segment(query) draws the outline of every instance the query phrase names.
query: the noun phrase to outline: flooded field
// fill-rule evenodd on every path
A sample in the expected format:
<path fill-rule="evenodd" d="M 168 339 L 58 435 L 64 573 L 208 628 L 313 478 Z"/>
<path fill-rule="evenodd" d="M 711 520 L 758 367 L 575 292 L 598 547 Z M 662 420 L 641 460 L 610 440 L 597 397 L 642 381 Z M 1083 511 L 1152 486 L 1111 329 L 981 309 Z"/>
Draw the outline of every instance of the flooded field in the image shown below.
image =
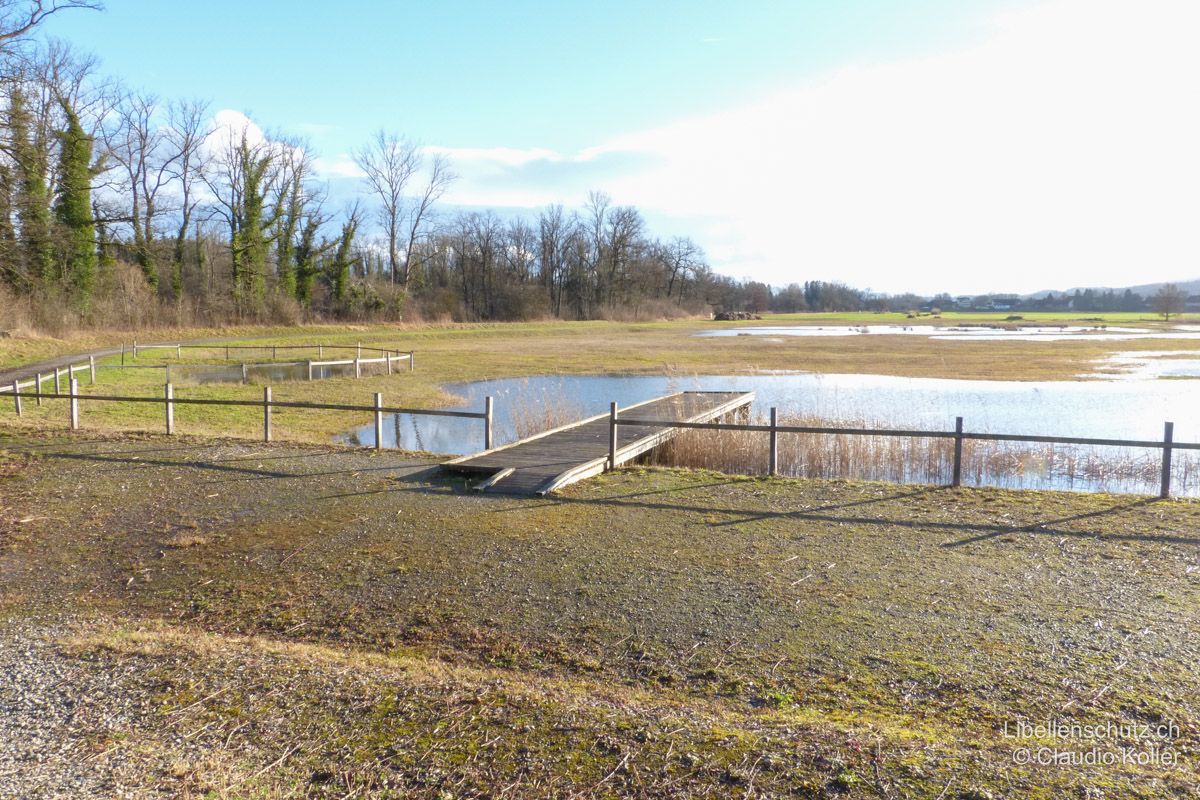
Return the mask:
<path fill-rule="evenodd" d="M 956 341 L 991 340 L 1024 341 L 1062 341 L 1086 337 L 1091 340 L 1114 341 L 1141 339 L 1174 339 L 1191 340 L 1200 339 L 1200 329 L 1196 326 L 1180 326 L 1165 330 L 1109 326 L 953 326 L 921 325 L 797 326 L 760 326 L 713 329 L 694 334 L 700 338 L 747 336 L 784 337 L 836 337 L 874 335 L 904 335 Z"/>
<path fill-rule="evenodd" d="M 495 397 L 496 444 L 508 443 L 545 427 L 605 412 L 613 399 L 624 406 L 677 390 L 734 390 L 755 392 L 754 414 L 762 415 L 774 405 L 782 415 L 843 425 L 900 426 L 926 430 L 953 430 L 955 417 L 964 416 L 966 430 L 978 432 L 1161 440 L 1164 421 L 1174 421 L 1176 441 L 1200 441 L 1200 381 L 1011 382 L 922 379 L 867 375 L 765 374 L 745 376 L 550 376 L 482 381 L 449 385 L 447 390 L 464 399 L 463 408 L 482 409 L 485 396 Z M 1155 481 L 1158 450 L 1127 451 L 1112 449 L 977 444 L 975 464 L 967 464 L 968 483 L 1026 488 L 1058 488 L 1142 492 Z M 482 424 L 475 420 L 395 415 L 384 428 L 384 446 L 464 455 L 482 449 Z M 935 482 L 944 466 L 935 452 L 921 456 L 934 467 L 904 475 L 907 482 Z M 891 479 L 889 470 L 872 471 L 870 454 L 863 454 L 845 477 Z M 369 425 L 345 435 L 344 442 L 373 445 L 373 430 Z M 1200 488 L 1178 483 L 1179 490 L 1197 494 Z M 1188 456 L 1177 454 L 1181 476 Z"/>

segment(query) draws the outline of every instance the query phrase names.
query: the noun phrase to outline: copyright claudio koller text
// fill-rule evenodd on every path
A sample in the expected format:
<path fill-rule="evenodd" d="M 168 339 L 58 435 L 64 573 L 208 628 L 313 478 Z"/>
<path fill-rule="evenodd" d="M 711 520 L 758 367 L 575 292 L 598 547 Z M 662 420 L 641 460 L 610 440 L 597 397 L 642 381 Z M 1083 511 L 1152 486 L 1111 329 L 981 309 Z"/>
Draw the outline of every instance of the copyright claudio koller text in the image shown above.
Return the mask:
<path fill-rule="evenodd" d="M 1004 723 L 1003 736 L 1018 743 L 1012 753 L 1013 762 L 1019 765 L 1060 766 L 1106 766 L 1129 765 L 1176 767 L 1180 762 L 1174 743 L 1179 736 L 1179 729 L 1174 721 L 1147 723 L 1085 723 L 1055 718 L 1038 720 L 1018 718 Z"/>

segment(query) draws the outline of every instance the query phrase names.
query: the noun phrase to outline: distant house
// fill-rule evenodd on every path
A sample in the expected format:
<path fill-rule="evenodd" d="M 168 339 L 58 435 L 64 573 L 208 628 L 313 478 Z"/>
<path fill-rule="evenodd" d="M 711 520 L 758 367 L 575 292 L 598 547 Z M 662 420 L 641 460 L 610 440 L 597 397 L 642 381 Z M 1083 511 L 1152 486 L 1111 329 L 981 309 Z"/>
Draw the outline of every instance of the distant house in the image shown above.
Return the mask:
<path fill-rule="evenodd" d="M 1015 295 L 998 295 L 993 298 L 991 306 L 994 311 L 1010 311 L 1015 307 L 1020 299 Z"/>
<path fill-rule="evenodd" d="M 959 296 L 955 298 L 955 304 L 958 309 L 963 310 L 969 310 L 973 308 L 974 304 L 974 297 L 970 296 Z"/>

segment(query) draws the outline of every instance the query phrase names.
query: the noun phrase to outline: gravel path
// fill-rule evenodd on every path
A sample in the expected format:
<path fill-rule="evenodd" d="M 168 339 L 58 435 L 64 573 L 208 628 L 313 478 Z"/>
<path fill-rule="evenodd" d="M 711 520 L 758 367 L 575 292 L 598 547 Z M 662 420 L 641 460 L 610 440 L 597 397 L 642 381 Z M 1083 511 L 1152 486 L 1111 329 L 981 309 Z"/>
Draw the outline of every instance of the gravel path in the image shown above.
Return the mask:
<path fill-rule="evenodd" d="M 149 709 L 147 695 L 130 691 L 129 678 L 134 678 L 132 665 L 107 666 L 69 655 L 56 643 L 63 631 L 62 623 L 42 626 L 26 621 L 3 623 L 0 634 L 0 797 L 26 800 L 128 797 L 136 796 L 116 780 L 124 759 L 120 748 L 113 747 Z"/>

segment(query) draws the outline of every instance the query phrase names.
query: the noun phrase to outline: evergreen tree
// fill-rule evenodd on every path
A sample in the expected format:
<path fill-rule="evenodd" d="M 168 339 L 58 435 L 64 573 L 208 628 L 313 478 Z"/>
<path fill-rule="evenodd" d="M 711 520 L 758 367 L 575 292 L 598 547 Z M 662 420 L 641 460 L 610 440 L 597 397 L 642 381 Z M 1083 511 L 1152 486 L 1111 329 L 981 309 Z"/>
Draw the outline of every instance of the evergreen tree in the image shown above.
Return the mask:
<path fill-rule="evenodd" d="M 20 258 L 16 231 L 12 223 L 13 210 L 12 205 L 14 172 L 10 165 L 0 164 L 0 277 L 13 288 L 22 290 L 22 275 L 17 266 Z"/>
<path fill-rule="evenodd" d="M 75 111 L 65 101 L 62 106 L 66 120 L 66 128 L 56 134 L 60 142 L 59 177 L 54 213 L 63 233 L 63 281 L 66 287 L 72 290 L 84 306 L 90 301 L 97 266 L 96 233 L 91 200 L 91 181 L 95 173 L 92 166 L 93 139 L 84 130 Z"/>
<path fill-rule="evenodd" d="M 353 245 L 359 222 L 356 209 L 343 224 L 339 241 L 334 260 L 333 267 L 332 281 L 335 299 L 340 303 L 344 303 L 346 297 L 350 279 L 352 263 Z"/>
<path fill-rule="evenodd" d="M 238 211 L 237 230 L 232 243 L 233 259 L 234 295 L 243 311 L 248 310 L 257 315 L 263 308 L 268 243 L 265 233 L 264 219 L 266 178 L 272 163 L 271 153 L 250 148 L 244 133 L 238 153 L 243 181 L 241 203 Z"/>
<path fill-rule="evenodd" d="M 47 164 L 44 156 L 32 137 L 32 121 L 22 88 L 16 87 L 10 95 L 8 119 L 11 139 L 11 154 L 15 167 L 15 188 L 13 200 L 19 225 L 22 254 L 22 281 L 27 288 L 54 281 L 54 262 L 50 231 L 50 210 L 46 178 Z"/>
<path fill-rule="evenodd" d="M 311 295 L 314 279 L 317 273 L 317 259 L 322 248 L 318 247 L 316 243 L 316 237 L 322 221 L 317 214 L 311 214 L 307 219 L 301 232 L 299 243 L 295 251 L 296 274 L 295 297 L 304 306 L 308 306 L 311 301 Z"/>

